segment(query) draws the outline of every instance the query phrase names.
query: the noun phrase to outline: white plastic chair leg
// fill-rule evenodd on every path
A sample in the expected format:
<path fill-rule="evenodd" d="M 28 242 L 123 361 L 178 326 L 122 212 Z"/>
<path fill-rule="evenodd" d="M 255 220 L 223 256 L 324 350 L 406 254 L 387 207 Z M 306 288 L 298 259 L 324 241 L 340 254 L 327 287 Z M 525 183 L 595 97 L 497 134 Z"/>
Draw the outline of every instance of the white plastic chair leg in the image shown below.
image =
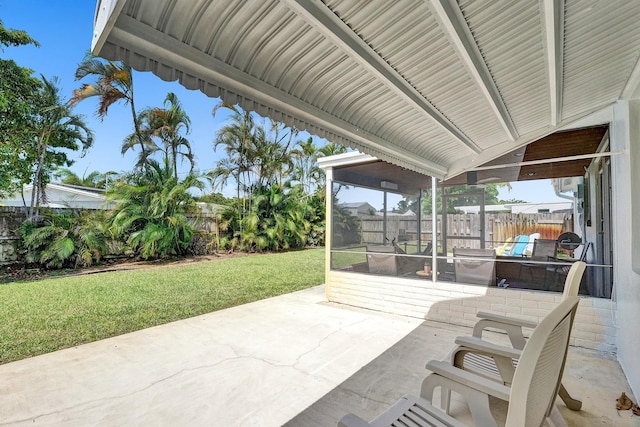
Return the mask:
<path fill-rule="evenodd" d="M 580 411 L 582 406 L 582 401 L 578 398 L 572 397 L 566 389 L 562 383 L 559 389 L 559 396 L 564 402 L 568 409 L 575 411 Z"/>

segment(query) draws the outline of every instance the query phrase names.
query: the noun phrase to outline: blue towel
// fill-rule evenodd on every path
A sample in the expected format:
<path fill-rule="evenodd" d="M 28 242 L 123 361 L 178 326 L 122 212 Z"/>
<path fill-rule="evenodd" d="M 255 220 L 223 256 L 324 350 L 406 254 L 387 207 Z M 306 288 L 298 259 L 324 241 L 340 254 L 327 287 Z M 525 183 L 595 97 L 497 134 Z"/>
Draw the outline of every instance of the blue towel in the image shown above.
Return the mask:
<path fill-rule="evenodd" d="M 521 235 L 517 237 L 517 240 L 513 247 L 513 248 L 510 254 L 512 256 L 523 256 L 525 250 L 529 242 L 529 236 L 527 235 Z"/>

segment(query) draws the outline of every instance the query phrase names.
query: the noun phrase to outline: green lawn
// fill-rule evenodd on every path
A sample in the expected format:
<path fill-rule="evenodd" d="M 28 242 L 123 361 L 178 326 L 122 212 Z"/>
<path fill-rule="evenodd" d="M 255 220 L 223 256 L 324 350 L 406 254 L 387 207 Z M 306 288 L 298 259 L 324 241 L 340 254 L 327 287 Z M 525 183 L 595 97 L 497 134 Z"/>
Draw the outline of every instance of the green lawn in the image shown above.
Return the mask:
<path fill-rule="evenodd" d="M 316 249 L 279 254 L 258 255 L 147 269 L 112 272 L 27 282 L 19 282 L 0 285 L 0 298 L 2 305 L 0 312 L 0 363 L 5 363 L 137 330 L 315 286 L 324 282 L 324 249 Z"/>
<path fill-rule="evenodd" d="M 339 250 L 342 252 L 332 252 L 332 260 L 331 269 L 340 269 L 344 267 L 356 264 L 362 263 L 366 263 L 366 246 L 356 246 L 358 247 L 343 248 Z"/>

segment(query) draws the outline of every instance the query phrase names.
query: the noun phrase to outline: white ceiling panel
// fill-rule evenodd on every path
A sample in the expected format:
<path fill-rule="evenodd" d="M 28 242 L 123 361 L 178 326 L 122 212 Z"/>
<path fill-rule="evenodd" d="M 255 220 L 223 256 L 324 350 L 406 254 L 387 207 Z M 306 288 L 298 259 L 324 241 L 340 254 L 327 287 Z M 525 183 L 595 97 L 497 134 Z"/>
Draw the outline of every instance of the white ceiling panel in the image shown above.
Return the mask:
<path fill-rule="evenodd" d="M 136 69 L 151 72 L 166 80 L 178 80 L 185 86 L 267 116 L 404 167 L 441 178 L 456 174 L 478 163 L 512 150 L 619 99 L 624 92 L 635 93 L 640 53 L 640 1 L 547 0 L 534 1 L 376 0 L 100 0 L 97 7 L 93 51 L 107 59 L 122 60 Z"/>
<path fill-rule="evenodd" d="M 565 27 L 564 98 L 563 113 L 565 117 L 579 115 L 582 111 L 597 108 L 619 98 L 630 75 L 640 56 L 640 27 L 637 22 L 640 12 L 640 1 L 617 1 L 607 2 L 584 0 L 567 0 L 565 12 Z"/>
<path fill-rule="evenodd" d="M 540 4 L 531 1 L 509 2 L 489 2 L 465 1 L 460 3 L 460 8 L 472 33 L 502 97 L 519 132 L 525 134 L 545 126 L 548 122 L 551 115 L 546 72 L 545 53 L 543 46 L 541 13 Z"/>

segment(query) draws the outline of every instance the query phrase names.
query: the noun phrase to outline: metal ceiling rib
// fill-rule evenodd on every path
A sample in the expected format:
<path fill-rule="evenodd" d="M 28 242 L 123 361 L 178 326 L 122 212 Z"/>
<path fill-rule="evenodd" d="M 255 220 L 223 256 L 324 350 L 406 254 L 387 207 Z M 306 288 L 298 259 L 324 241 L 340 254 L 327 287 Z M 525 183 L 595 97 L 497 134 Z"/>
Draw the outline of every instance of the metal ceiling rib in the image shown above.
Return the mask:
<path fill-rule="evenodd" d="M 464 68 L 459 67 L 459 60 L 454 49 L 444 36 L 431 13 L 422 0 L 399 2 L 362 2 L 355 0 L 331 0 L 325 4 L 360 37 L 369 45 L 423 96 L 431 102 L 436 108 L 482 148 L 507 138 L 504 132 L 483 96 Z M 415 145 L 419 147 L 423 141 L 416 141 Z M 462 98 L 466 99 L 465 103 L 457 102 Z M 481 122 L 483 126 L 474 126 Z"/>
<path fill-rule="evenodd" d="M 428 3 L 434 15 L 456 52 L 462 63 L 494 113 L 496 118 L 504 129 L 509 139 L 513 141 L 520 137 L 509 112 L 490 72 L 474 37 L 456 1 L 452 0 L 432 0 Z"/>
<path fill-rule="evenodd" d="M 402 103 L 412 107 L 426 119 L 424 123 L 425 126 L 435 125 L 443 129 L 451 144 L 452 138 L 476 153 L 480 152 L 480 148 L 451 122 L 447 117 L 443 115 L 408 82 L 400 75 L 346 24 L 335 15 L 333 11 L 320 2 L 311 0 L 280 0 L 289 8 L 308 23 L 321 35 L 343 50 L 346 54 L 375 79 L 385 85 L 390 96 L 398 96 Z M 431 142 L 435 144 L 441 143 L 443 139 Z"/>
<path fill-rule="evenodd" d="M 165 80 L 177 80 L 186 87 L 240 106 L 404 167 L 438 177 L 451 176 L 552 132 L 555 128 L 618 100 L 625 92 L 631 97 L 640 80 L 640 25 L 640 1 L 547 0 L 531 1 L 416 0 L 225 0 L 98 0 L 94 38 L 94 53 L 109 59 L 123 60 L 138 70 L 151 71 Z"/>
<path fill-rule="evenodd" d="M 543 35 L 545 51 L 550 108 L 550 122 L 551 126 L 555 127 L 562 121 L 563 87 L 563 83 L 564 37 L 564 17 L 565 5 L 564 0 L 542 0 L 542 7 Z"/>

